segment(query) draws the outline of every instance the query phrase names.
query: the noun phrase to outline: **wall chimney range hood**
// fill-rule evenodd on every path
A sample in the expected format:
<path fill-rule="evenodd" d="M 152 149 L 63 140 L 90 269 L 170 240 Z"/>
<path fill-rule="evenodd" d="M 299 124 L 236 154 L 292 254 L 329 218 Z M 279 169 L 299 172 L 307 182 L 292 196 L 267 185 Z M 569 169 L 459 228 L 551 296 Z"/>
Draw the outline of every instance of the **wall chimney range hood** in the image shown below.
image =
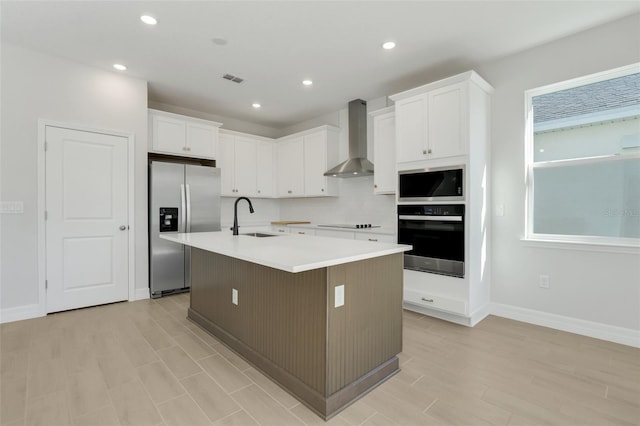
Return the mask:
<path fill-rule="evenodd" d="M 373 175 L 374 169 L 374 165 L 366 158 L 367 154 L 367 121 L 366 102 L 357 98 L 348 103 L 348 117 L 349 139 L 348 143 L 349 149 L 349 158 L 345 161 L 325 172 L 324 176 L 344 178 L 367 176 Z"/>

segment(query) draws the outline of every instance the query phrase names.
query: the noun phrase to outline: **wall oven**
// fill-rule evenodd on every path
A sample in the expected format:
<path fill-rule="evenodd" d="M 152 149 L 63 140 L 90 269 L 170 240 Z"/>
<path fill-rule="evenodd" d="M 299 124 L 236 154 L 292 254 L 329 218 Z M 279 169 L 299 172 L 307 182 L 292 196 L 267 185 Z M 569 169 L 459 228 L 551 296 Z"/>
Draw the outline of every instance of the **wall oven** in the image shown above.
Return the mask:
<path fill-rule="evenodd" d="M 465 206 L 461 204 L 439 205 L 398 205 L 398 243 L 413 245 L 413 250 L 404 253 L 405 269 L 435 273 L 463 278 L 465 271 L 464 263 L 465 257 L 465 228 L 464 221 Z"/>
<path fill-rule="evenodd" d="M 400 171 L 398 175 L 398 202 L 464 201 L 464 166 L 460 165 L 446 168 L 429 168 L 416 170 Z"/>

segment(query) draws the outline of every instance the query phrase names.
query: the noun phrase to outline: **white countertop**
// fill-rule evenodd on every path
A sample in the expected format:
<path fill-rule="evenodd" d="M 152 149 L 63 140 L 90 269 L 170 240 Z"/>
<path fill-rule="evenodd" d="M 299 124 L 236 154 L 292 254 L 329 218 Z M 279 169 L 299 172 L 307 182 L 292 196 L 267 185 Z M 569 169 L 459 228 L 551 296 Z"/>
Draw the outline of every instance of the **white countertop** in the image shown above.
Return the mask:
<path fill-rule="evenodd" d="M 311 236 L 293 235 L 278 235 L 274 237 L 255 237 L 244 235 L 234 236 L 227 232 L 220 232 L 185 233 L 177 234 L 160 234 L 161 238 L 178 243 L 273 268 L 294 273 L 342 264 L 411 250 L 411 246 L 385 243 Z"/>

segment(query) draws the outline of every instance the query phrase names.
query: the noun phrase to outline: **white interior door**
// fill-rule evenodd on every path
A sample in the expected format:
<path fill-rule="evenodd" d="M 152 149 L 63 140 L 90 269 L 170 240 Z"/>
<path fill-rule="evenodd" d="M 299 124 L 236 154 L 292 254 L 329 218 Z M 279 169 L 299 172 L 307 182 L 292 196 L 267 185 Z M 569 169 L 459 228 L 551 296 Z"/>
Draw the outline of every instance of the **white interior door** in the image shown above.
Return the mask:
<path fill-rule="evenodd" d="M 46 271 L 47 287 L 46 312 L 53 312 L 119 301 L 128 299 L 128 153 L 126 137 L 46 126 Z"/>

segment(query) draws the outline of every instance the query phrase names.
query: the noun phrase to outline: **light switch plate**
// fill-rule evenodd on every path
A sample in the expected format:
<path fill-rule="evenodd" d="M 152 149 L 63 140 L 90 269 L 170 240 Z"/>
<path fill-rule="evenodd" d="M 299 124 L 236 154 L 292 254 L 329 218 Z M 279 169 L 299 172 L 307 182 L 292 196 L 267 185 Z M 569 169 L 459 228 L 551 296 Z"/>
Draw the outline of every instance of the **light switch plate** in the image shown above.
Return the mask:
<path fill-rule="evenodd" d="M 24 205 L 22 201 L 2 201 L 0 204 L 0 213 L 5 214 L 20 214 L 24 213 Z"/>
<path fill-rule="evenodd" d="M 336 308 L 344 305 L 344 285 L 340 285 L 335 287 L 334 307 Z"/>

